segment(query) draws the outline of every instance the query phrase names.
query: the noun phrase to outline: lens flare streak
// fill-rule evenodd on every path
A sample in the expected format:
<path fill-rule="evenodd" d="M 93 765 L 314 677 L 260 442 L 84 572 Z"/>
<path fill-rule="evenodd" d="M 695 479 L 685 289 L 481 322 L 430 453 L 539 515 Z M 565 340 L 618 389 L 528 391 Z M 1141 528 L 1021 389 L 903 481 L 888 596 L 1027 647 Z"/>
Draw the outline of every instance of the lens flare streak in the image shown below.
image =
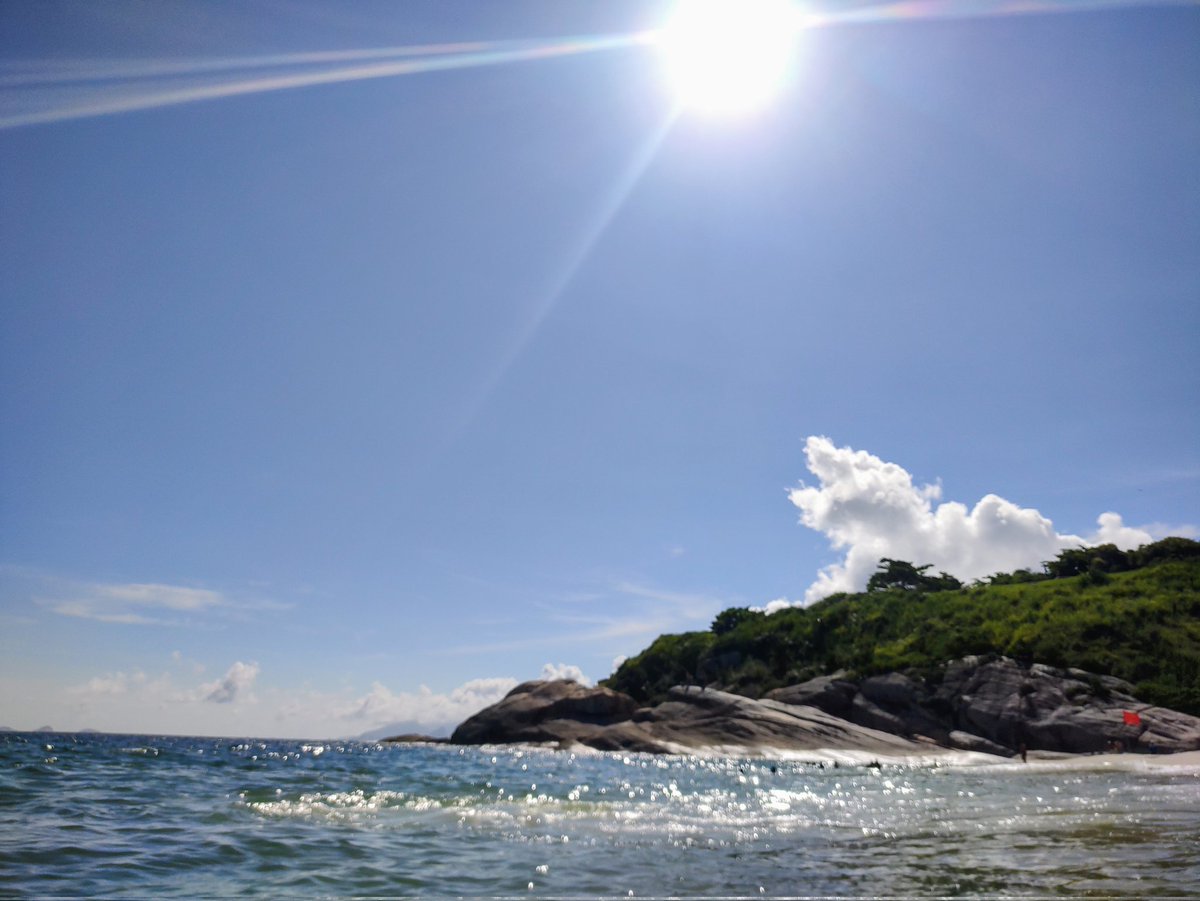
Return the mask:
<path fill-rule="evenodd" d="M 1194 7 L 1200 4 L 1200 0 L 901 0 L 901 2 L 882 3 L 834 13 L 811 13 L 805 18 L 804 27 L 813 28 L 860 23 L 887 22 L 909 22 L 929 20 L 990 18 L 1023 15 L 1038 15 L 1095 12 L 1109 10 L 1155 7 Z"/>
<path fill-rule="evenodd" d="M 69 61 L 34 63 L 10 62 L 4 65 L 7 74 L 0 74 L 0 129 L 12 128 L 109 115 L 268 92 L 405 75 L 546 59 L 635 46 L 650 40 L 647 32 L 629 34 L 567 38 L 549 42 L 521 41 L 449 44 L 346 51 L 329 51 L 238 59 Z M 249 75 L 246 71 L 299 67 L 299 71 Z M 178 80 L 208 78 L 206 82 L 178 84 Z"/>

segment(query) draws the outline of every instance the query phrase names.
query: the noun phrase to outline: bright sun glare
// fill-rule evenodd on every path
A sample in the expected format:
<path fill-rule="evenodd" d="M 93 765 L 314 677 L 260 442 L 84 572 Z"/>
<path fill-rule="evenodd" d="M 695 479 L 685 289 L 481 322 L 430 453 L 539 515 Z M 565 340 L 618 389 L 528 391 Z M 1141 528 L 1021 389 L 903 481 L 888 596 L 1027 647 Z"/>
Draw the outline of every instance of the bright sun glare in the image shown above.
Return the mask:
<path fill-rule="evenodd" d="M 706 113 L 725 114 L 748 112 L 763 106 L 780 88 L 788 72 L 800 23 L 800 14 L 791 0 L 680 0 L 659 38 L 671 80 L 684 106 Z"/>

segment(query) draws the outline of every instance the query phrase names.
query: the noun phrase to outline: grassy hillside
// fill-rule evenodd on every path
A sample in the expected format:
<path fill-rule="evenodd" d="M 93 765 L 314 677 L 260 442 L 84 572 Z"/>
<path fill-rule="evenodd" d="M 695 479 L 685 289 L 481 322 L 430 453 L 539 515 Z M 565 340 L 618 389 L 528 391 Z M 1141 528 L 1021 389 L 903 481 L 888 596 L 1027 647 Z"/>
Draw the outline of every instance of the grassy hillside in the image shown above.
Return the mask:
<path fill-rule="evenodd" d="M 1050 562 L 1046 574 L 1010 574 L 955 590 L 924 591 L 910 588 L 887 588 L 860 594 L 834 596 L 806 608 L 792 608 L 769 616 L 740 608 L 721 613 L 710 631 L 661 636 L 646 651 L 626 661 L 606 683 L 645 702 L 660 700 L 671 685 L 692 680 L 755 697 L 773 688 L 844 669 L 862 676 L 899 669 L 935 679 L 947 661 L 971 654 L 1002 654 L 1023 660 L 1117 676 L 1134 684 L 1140 699 L 1200 716 L 1200 544 L 1182 539 L 1168 539 L 1128 555 L 1110 568 L 1137 567 L 1112 573 L 1086 559 L 1067 569 Z M 1052 577 L 1048 572 L 1081 571 L 1079 575 Z"/>

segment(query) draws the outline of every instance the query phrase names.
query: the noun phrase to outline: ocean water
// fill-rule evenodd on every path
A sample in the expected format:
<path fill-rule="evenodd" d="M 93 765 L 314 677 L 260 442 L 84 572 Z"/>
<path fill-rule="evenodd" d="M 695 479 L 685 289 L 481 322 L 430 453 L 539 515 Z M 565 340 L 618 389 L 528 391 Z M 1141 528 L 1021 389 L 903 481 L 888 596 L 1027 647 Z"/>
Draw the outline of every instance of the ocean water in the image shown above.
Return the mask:
<path fill-rule="evenodd" d="M 1089 768 L 1086 759 L 1075 765 L 875 766 L 735 758 L 575 753 L 513 747 L 387 746 L 373 743 L 19 733 L 0 736 L 0 897 L 420 896 L 589 897 L 737 896 L 742 897 L 1049 896 L 1200 897 L 1200 776 L 1183 769 Z"/>

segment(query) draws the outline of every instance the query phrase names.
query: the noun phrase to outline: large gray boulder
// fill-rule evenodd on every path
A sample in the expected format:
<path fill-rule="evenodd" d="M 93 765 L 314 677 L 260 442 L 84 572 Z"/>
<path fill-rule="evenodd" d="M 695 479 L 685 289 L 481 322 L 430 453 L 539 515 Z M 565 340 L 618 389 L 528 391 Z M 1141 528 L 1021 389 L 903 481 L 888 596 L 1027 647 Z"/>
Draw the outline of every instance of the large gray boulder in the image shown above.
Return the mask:
<path fill-rule="evenodd" d="M 869 678 L 859 683 L 847 679 L 844 671 L 768 692 L 766 698 L 787 704 L 812 706 L 861 726 L 902 736 L 931 739 L 946 745 L 952 727 L 931 714 L 925 706 L 930 694 L 921 684 L 898 672 Z"/>
<path fill-rule="evenodd" d="M 850 718 L 856 723 L 902 735 L 926 737 L 947 745 L 951 729 L 931 711 L 935 708 L 929 692 L 924 685 L 898 672 L 864 679 L 851 707 Z"/>
<path fill-rule="evenodd" d="M 1200 749 L 1200 718 L 1149 705 L 1132 696 L 1132 685 L 1111 677 L 1094 675 L 1078 669 L 1063 669 L 1037 664 L 1024 668 L 1009 658 L 967 658 L 949 666 L 936 696 L 951 708 L 959 728 L 1014 749 L 1023 743 L 1030 748 L 1079 753 L 1103 751 L 1117 745 L 1138 750 L 1174 752 Z M 1136 714 L 1137 723 L 1126 723 L 1126 713 Z"/>
<path fill-rule="evenodd" d="M 940 685 L 919 682 L 897 672 L 853 682 L 839 673 L 769 692 L 766 697 L 787 703 L 815 705 L 864 727 L 913 738 L 927 738 L 950 747 L 994 753 L 1014 753 L 1022 744 L 1031 749 L 1079 753 L 1102 751 L 1118 746 L 1133 750 L 1172 752 L 1200 749 L 1200 718 L 1146 704 L 1135 697 L 1128 682 L 1075 669 L 1061 669 L 1038 664 L 1023 666 L 1005 657 L 970 657 L 947 664 Z M 1138 723 L 1126 723 L 1126 713 L 1137 713 Z"/>
<path fill-rule="evenodd" d="M 815 707 L 829 714 L 843 717 L 848 714 L 858 690 L 858 686 L 855 682 L 846 680 L 844 670 L 830 675 L 817 677 L 802 683 L 773 690 L 766 693 L 765 698 L 787 704 Z"/>
<path fill-rule="evenodd" d="M 492 743 L 563 741 L 581 740 L 579 736 L 593 736 L 603 727 L 629 720 L 638 706 L 630 696 L 601 687 L 588 688 L 572 680 L 538 681 L 521 683 L 499 702 L 472 716 L 457 727 L 451 737 L 451 743 L 470 745 Z"/>

